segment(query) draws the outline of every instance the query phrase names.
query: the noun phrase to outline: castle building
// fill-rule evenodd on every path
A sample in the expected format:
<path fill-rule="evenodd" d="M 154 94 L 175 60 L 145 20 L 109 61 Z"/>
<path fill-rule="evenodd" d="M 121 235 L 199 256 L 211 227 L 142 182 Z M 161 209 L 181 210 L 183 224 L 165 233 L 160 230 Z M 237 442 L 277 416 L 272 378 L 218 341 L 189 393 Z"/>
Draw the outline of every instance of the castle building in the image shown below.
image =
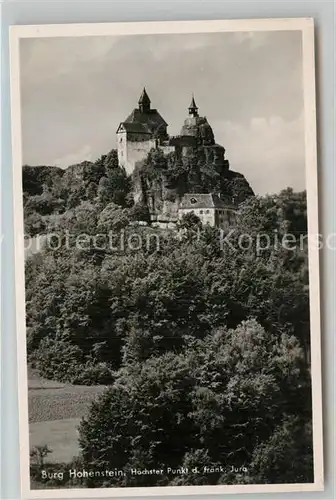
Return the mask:
<path fill-rule="evenodd" d="M 117 130 L 117 148 L 119 165 L 124 167 L 128 175 L 133 173 L 136 163 L 144 159 L 152 148 L 160 147 L 166 154 L 175 150 L 174 146 L 169 145 L 167 130 L 167 123 L 156 109 L 151 109 L 151 102 L 145 88 L 142 93 L 138 102 L 139 107 L 134 109 L 131 113 L 119 126 Z"/>
<path fill-rule="evenodd" d="M 194 213 L 200 220 L 203 225 L 208 225 L 215 227 L 224 228 L 235 222 L 235 212 L 234 208 L 226 203 L 216 194 L 211 193 L 209 194 L 186 193 L 181 200 L 178 211 L 178 218 L 181 219 L 185 214 Z"/>
<path fill-rule="evenodd" d="M 132 175 L 137 167 L 141 167 L 149 152 L 153 149 L 160 149 L 166 155 L 173 152 L 177 160 L 187 164 L 195 158 L 195 150 L 206 166 L 212 168 L 217 175 L 227 177 L 229 170 L 229 163 L 225 156 L 225 151 L 224 147 L 216 143 L 213 131 L 205 116 L 201 116 L 193 95 L 188 110 L 188 115 L 184 120 L 179 136 L 170 136 L 167 131 L 168 125 L 157 109 L 151 107 L 151 101 L 144 87 L 137 106 L 124 121 L 120 123 L 116 133 L 117 137 L 117 147 L 119 164 L 124 167 L 128 175 Z M 225 227 L 234 220 L 235 212 L 231 202 L 220 197 L 220 193 L 170 193 L 168 185 L 163 177 L 160 183 L 154 184 L 137 174 L 133 179 L 134 190 L 133 194 L 135 203 L 145 203 L 149 209 L 151 224 L 160 227 L 172 227 L 187 213 L 194 212 L 200 219 L 203 224 L 219 227 Z M 195 176 L 199 175 L 195 169 Z"/>
<path fill-rule="evenodd" d="M 150 150 L 154 148 L 159 148 L 166 154 L 173 152 L 186 157 L 190 151 L 199 145 L 203 146 L 208 163 L 228 168 L 228 161 L 224 159 L 225 148 L 215 142 L 213 131 L 206 117 L 200 115 L 193 96 L 188 111 L 188 116 L 184 121 L 180 134 L 176 136 L 169 136 L 167 132 L 167 123 L 156 109 L 151 108 L 151 102 L 145 87 L 139 99 L 138 105 L 124 121 L 120 123 L 117 132 L 117 147 L 119 164 L 124 167 L 128 175 L 132 174 L 137 163 L 145 159 Z"/>

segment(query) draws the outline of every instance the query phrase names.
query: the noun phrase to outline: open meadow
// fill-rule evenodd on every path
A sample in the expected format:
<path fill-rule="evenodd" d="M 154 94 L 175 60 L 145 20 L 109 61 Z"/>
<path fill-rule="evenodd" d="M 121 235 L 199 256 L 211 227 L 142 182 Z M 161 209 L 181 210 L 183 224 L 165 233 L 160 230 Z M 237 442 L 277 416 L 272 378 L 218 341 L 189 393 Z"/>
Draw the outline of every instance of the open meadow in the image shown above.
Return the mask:
<path fill-rule="evenodd" d="M 29 372 L 28 388 L 30 448 L 47 445 L 52 452 L 48 457 L 48 462 L 60 463 L 61 462 L 70 462 L 79 452 L 77 428 L 82 417 L 87 415 L 91 404 L 95 399 L 105 388 L 104 386 L 77 386 L 46 380 L 39 377 L 33 372 Z"/>

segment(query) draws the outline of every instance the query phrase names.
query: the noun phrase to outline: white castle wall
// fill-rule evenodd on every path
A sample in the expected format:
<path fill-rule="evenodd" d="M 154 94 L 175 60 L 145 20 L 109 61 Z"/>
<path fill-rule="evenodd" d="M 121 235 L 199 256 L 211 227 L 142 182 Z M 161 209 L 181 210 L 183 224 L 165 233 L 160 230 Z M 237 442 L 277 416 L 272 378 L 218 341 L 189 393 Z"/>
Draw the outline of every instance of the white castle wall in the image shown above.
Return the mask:
<path fill-rule="evenodd" d="M 211 226 L 215 226 L 216 224 L 216 216 L 215 209 L 213 208 L 202 209 L 196 208 L 185 208 L 181 209 L 181 207 L 178 212 L 180 219 L 184 215 L 192 212 L 197 216 L 198 216 L 202 223 L 203 224 L 208 224 Z"/>
<path fill-rule="evenodd" d="M 125 168 L 126 172 L 129 173 L 128 171 L 127 158 L 127 136 L 126 131 L 121 132 L 117 133 L 117 143 L 118 161 L 119 165 Z"/>
<path fill-rule="evenodd" d="M 150 139 L 144 140 L 138 133 L 139 141 L 128 137 L 126 132 L 120 132 L 117 134 L 118 154 L 118 160 L 120 165 L 124 167 L 128 175 L 133 173 L 136 163 L 146 158 L 149 152 L 153 148 L 158 148 L 156 139 Z M 160 149 L 163 150 L 164 154 L 168 154 L 175 151 L 175 146 L 159 146 Z"/>
<path fill-rule="evenodd" d="M 125 167 L 128 174 L 132 173 L 135 167 L 136 163 L 144 159 L 147 155 L 151 149 L 156 147 L 156 141 L 153 139 L 145 141 L 134 141 L 136 142 L 127 141 L 127 168 Z"/>
<path fill-rule="evenodd" d="M 159 146 L 159 147 L 164 153 L 164 154 L 168 155 L 170 153 L 175 151 L 175 146 Z"/>

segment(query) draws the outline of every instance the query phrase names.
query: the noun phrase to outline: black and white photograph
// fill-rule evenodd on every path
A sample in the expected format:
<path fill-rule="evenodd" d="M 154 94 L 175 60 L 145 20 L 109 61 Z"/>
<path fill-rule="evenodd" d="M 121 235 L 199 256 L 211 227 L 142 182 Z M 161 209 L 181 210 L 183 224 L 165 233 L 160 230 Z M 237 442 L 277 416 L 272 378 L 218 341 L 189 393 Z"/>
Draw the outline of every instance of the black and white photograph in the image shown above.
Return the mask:
<path fill-rule="evenodd" d="M 15 217 L 17 335 L 19 367 L 21 465 L 22 487 L 28 498 L 99 497 L 323 490 L 319 270 L 318 250 L 326 243 L 318 232 L 314 39 L 314 27 L 312 19 L 21 26 L 12 28 L 11 67 Z"/>

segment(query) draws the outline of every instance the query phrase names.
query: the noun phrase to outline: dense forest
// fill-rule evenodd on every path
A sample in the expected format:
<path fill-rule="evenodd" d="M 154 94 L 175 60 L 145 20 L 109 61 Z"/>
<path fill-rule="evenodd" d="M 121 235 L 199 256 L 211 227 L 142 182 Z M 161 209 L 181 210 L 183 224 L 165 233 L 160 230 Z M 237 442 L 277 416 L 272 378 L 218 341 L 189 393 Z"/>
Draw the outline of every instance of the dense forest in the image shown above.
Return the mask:
<path fill-rule="evenodd" d="M 82 422 L 79 430 L 82 453 L 77 465 L 87 469 L 192 467 L 217 466 L 224 463 L 248 469 L 245 473 L 222 472 L 189 476 L 123 476 L 111 478 L 94 477 L 83 481 L 86 487 L 200 484 L 231 484 L 313 482 L 311 407 L 308 255 L 305 237 L 307 230 L 306 194 L 287 189 L 273 196 L 244 196 L 238 207 L 234 226 L 227 228 L 225 235 L 230 237 L 230 244 L 223 244 L 223 235 L 214 227 L 201 227 L 197 217 L 186 217 L 182 222 L 183 232 L 156 229 L 136 223 L 148 216 L 146 206 L 133 205 L 132 181 L 118 165 L 116 153 L 112 152 L 93 163 L 87 162 L 63 170 L 52 167 L 23 167 L 25 230 L 31 236 L 55 231 L 65 239 L 69 233 L 70 239 L 81 233 L 93 236 L 111 231 L 126 238 L 137 236 L 147 243 L 136 248 L 78 248 L 74 245 L 47 246 L 26 261 L 27 344 L 29 361 L 42 376 L 76 384 L 105 384 L 109 386 Z M 278 243 L 289 232 L 304 243 L 289 249 Z M 273 244 L 261 250 L 258 244 L 261 234 Z M 149 155 L 144 167 L 153 176 L 150 163 L 159 159 Z M 241 247 L 247 233 L 249 244 Z M 172 164 L 170 168 L 173 176 L 177 167 Z M 158 233 L 160 238 L 159 248 L 155 237 Z"/>

